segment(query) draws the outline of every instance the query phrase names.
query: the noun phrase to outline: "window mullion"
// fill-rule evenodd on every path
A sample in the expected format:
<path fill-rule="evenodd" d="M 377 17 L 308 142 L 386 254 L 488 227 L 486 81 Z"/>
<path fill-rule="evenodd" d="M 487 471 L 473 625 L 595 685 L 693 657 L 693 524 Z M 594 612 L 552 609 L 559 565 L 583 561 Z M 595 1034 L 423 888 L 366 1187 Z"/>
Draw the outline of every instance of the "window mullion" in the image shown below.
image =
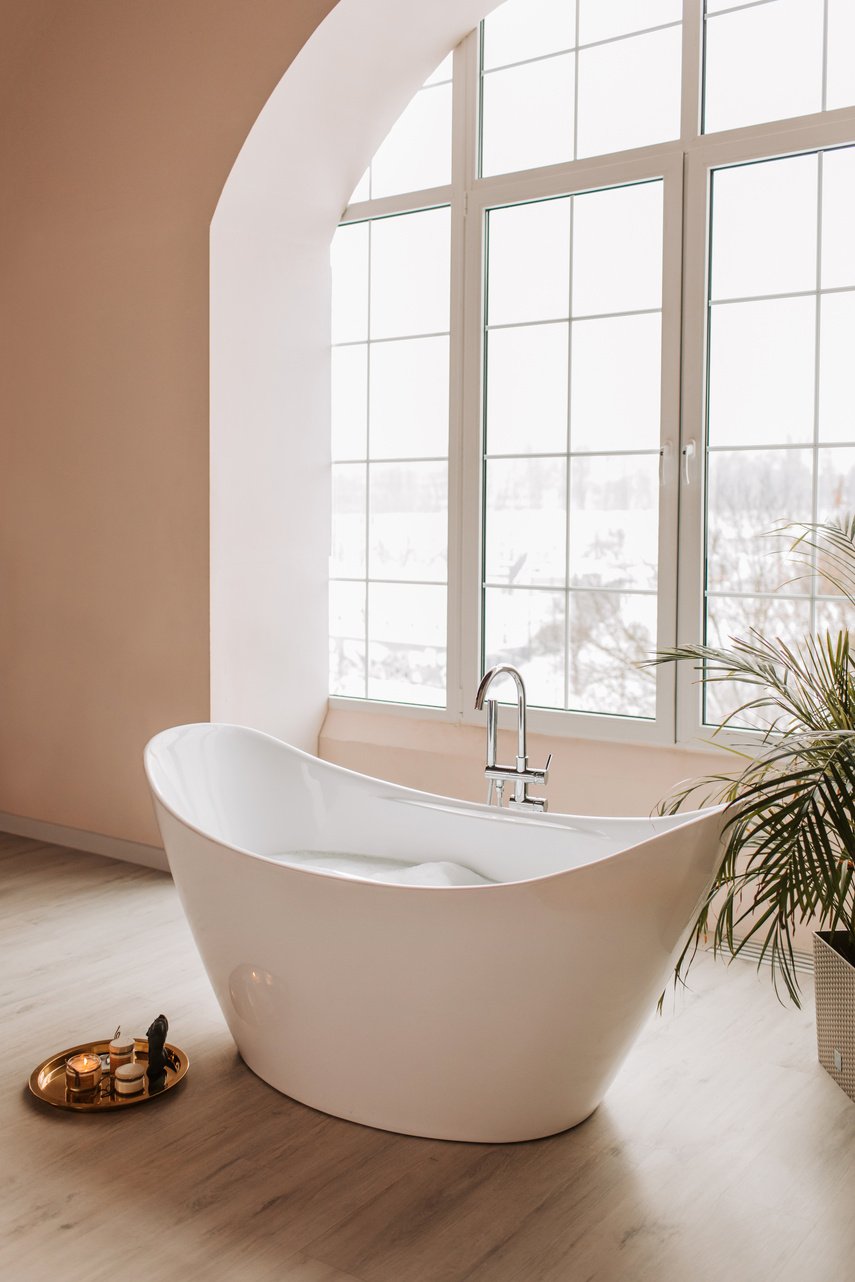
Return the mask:
<path fill-rule="evenodd" d="M 481 434 L 481 268 L 483 252 L 481 241 L 482 214 L 470 197 L 478 175 L 480 85 L 480 29 L 476 29 L 455 49 L 453 116 L 454 151 L 452 165 L 452 260 L 454 275 L 452 290 L 451 355 L 450 473 L 454 473 L 449 498 L 449 612 L 448 645 L 449 707 L 456 698 L 455 713 L 464 719 L 474 701 L 479 675 L 481 500 L 480 442 Z"/>
<path fill-rule="evenodd" d="M 683 0 L 681 114 L 681 140 L 684 146 L 699 137 L 702 115 L 702 88 L 704 45 L 704 35 L 703 0 Z"/>
<path fill-rule="evenodd" d="M 682 311 L 684 252 L 684 161 L 675 161 L 664 175 L 663 208 L 662 357 L 658 569 L 657 650 L 672 647 L 676 641 L 678 622 L 679 551 L 681 547 L 679 528 L 681 497 L 681 403 L 683 346 Z M 656 721 L 663 736 L 675 737 L 678 714 L 676 676 L 672 669 L 660 667 L 657 671 Z"/>
<path fill-rule="evenodd" d="M 709 167 L 698 152 L 686 156 L 683 219 L 682 368 L 680 449 L 676 461 L 680 479 L 679 504 L 677 645 L 696 644 L 704 640 L 705 543 L 706 438 L 707 300 L 708 253 Z M 677 742 L 696 742 L 702 735 L 702 690 L 697 674 L 688 663 L 677 665 Z M 681 465 L 683 448 L 692 440 L 697 443 L 690 483 L 686 484 Z"/>

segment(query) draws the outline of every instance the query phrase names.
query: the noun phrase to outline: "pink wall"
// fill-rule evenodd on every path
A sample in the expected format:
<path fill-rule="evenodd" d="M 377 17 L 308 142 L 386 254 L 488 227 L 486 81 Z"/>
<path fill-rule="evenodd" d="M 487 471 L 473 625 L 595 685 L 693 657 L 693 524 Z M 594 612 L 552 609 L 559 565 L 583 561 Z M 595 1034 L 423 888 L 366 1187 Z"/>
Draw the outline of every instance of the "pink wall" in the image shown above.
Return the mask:
<path fill-rule="evenodd" d="M 0 474 L 0 510 L 3 519 L 0 732 L 0 811 L 143 842 L 158 842 L 142 771 L 142 745 L 157 728 L 209 716 L 208 465 L 208 228 L 220 192 L 250 126 L 300 46 L 332 6 L 332 0 L 156 0 L 121 5 L 112 0 L 3 0 L 0 10 L 0 242 L 3 458 Z"/>

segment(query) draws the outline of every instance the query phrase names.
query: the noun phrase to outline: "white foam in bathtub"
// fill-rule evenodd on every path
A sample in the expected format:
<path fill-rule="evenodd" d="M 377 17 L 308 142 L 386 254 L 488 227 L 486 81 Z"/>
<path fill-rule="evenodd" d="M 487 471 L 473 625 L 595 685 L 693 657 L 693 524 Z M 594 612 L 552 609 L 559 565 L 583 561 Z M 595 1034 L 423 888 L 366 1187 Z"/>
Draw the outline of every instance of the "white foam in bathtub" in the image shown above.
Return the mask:
<path fill-rule="evenodd" d="M 447 861 L 438 861 L 406 866 L 389 877 L 373 878 L 393 881 L 397 884 L 405 884 L 429 886 L 454 886 L 490 884 L 490 880 L 481 876 L 465 866 Z"/>
<path fill-rule="evenodd" d="M 447 861 L 412 864 L 406 861 L 355 854 L 298 851 L 284 853 L 278 857 L 283 862 L 341 876 L 360 878 L 394 884 L 429 886 L 462 886 L 494 883 L 465 866 Z"/>

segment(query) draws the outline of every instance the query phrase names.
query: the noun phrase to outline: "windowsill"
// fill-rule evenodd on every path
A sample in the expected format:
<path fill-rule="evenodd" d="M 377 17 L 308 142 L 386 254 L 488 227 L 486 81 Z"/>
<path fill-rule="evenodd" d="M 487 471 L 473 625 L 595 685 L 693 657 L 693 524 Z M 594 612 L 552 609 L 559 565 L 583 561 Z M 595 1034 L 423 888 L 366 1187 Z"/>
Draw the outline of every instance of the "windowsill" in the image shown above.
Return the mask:
<path fill-rule="evenodd" d="M 728 746 L 748 751 L 762 738 L 760 732 L 748 728 L 730 730 L 725 736 L 712 725 L 700 725 L 697 734 L 681 739 L 670 737 L 666 728 L 652 719 L 544 708 L 528 702 L 527 723 L 529 736 L 562 743 L 573 741 L 580 743 L 594 742 L 702 755 L 720 763 Z M 453 729 L 476 728 L 483 734 L 485 714 L 470 708 L 459 714 L 445 707 L 328 695 L 327 713 L 341 713 L 367 726 L 376 719 L 383 725 L 399 722 L 430 724 Z M 502 698 L 499 705 L 500 723 L 508 727 L 515 724 L 515 714 L 510 698 Z M 384 732 L 382 742 L 389 742 L 389 736 Z"/>

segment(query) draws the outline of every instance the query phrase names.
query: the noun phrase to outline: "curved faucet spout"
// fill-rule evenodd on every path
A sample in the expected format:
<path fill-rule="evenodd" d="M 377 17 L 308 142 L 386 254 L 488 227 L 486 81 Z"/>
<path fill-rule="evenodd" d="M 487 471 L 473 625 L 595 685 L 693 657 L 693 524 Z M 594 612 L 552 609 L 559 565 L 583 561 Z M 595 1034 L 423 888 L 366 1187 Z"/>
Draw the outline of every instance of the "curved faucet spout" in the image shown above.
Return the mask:
<path fill-rule="evenodd" d="M 475 700 L 475 710 L 482 710 L 487 693 L 494 681 L 503 675 L 511 676 L 516 686 L 518 711 L 518 741 L 517 756 L 523 759 L 527 757 L 526 740 L 526 698 L 523 680 L 517 669 L 508 664 L 499 664 L 487 671 L 480 682 Z"/>
<path fill-rule="evenodd" d="M 547 808 L 547 800 L 528 797 L 528 784 L 542 786 L 547 784 L 551 754 L 544 769 L 530 769 L 528 765 L 526 743 L 526 698 L 523 680 L 517 669 L 508 664 L 499 664 L 487 671 L 479 684 L 475 701 L 475 710 L 487 709 L 487 760 L 485 775 L 488 781 L 488 804 L 494 802 L 501 808 L 505 783 L 514 783 L 513 796 L 507 805 L 528 811 L 544 812 Z M 486 698 L 495 680 L 506 675 L 512 678 L 516 686 L 518 711 L 518 746 L 514 767 L 496 764 L 497 718 L 496 697 Z"/>

